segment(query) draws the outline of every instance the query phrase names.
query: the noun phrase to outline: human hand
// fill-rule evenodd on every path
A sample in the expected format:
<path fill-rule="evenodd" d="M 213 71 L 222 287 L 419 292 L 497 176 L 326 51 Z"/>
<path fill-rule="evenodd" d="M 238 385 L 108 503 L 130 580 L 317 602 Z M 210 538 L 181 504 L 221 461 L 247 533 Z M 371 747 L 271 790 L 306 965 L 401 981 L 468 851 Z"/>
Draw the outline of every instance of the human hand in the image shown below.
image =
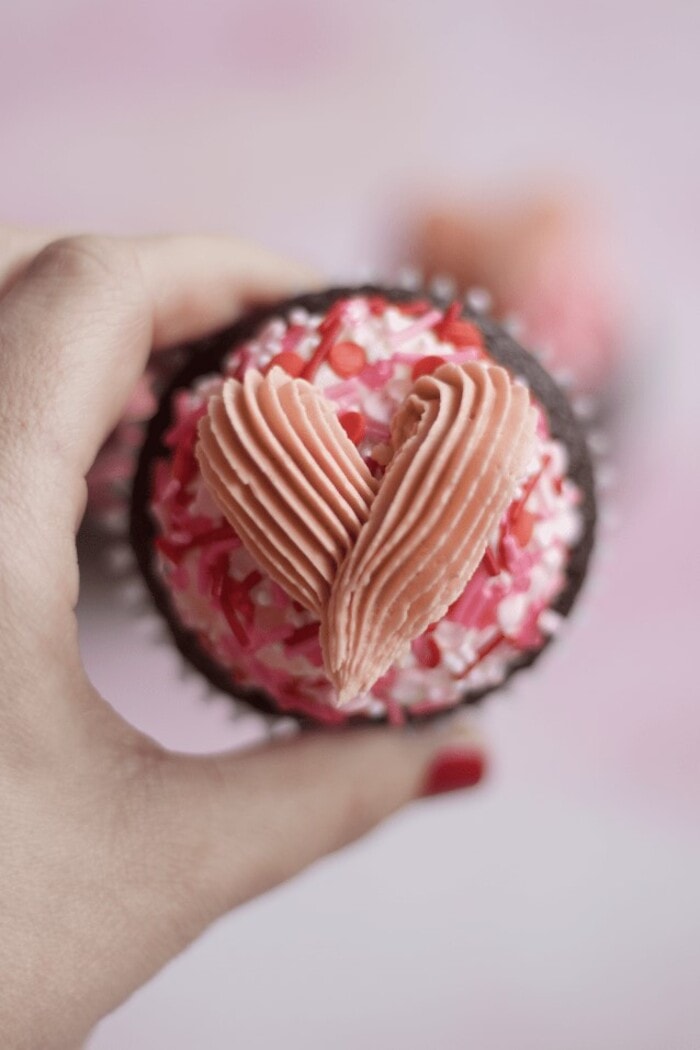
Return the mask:
<path fill-rule="evenodd" d="M 310 279 L 308 274 L 259 250 L 225 238 L 68 239 L 54 242 L 42 235 L 0 230 L 0 839 L 0 1029 L 5 1050 L 50 1050 L 77 1046 L 97 1022 L 226 911 L 295 874 L 321 856 L 357 838 L 402 805 L 421 795 L 477 783 L 484 758 L 472 739 L 445 724 L 416 731 L 383 729 L 311 733 L 242 753 L 203 757 L 170 753 L 123 721 L 90 684 L 80 659 L 75 611 L 79 581 L 74 537 L 85 507 L 85 475 L 143 371 L 149 351 L 198 337 L 229 323 L 246 299 L 282 295 Z"/>

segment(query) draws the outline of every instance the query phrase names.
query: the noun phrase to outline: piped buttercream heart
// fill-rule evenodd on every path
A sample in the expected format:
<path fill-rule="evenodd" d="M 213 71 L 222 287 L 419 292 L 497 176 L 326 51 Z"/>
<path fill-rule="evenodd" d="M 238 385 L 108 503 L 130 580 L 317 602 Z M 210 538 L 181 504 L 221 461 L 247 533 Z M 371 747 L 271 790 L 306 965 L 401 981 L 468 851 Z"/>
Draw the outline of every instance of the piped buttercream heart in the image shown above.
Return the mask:
<path fill-rule="evenodd" d="M 265 377 L 251 369 L 242 380 L 227 379 L 221 393 L 211 397 L 199 430 L 197 455 L 204 480 L 214 500 L 257 562 L 289 595 L 319 618 L 321 644 L 326 672 L 336 688 L 340 706 L 369 689 L 407 647 L 459 597 L 483 557 L 490 537 L 511 501 L 533 453 L 536 417 L 527 391 L 498 366 L 472 361 L 463 365 L 443 364 L 433 374 L 420 377 L 391 422 L 391 457 L 381 482 L 377 482 L 338 421 L 335 408 L 319 389 L 274 367 Z"/>

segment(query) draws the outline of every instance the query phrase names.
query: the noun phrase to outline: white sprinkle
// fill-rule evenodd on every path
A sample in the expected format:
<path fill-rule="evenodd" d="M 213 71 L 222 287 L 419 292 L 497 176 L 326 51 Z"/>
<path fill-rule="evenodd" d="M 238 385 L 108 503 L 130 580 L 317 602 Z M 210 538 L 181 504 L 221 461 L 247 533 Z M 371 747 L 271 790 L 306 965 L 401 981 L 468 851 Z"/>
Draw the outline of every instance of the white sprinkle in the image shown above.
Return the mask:
<path fill-rule="evenodd" d="M 592 431 L 588 436 L 588 446 L 591 452 L 595 456 L 604 456 L 608 454 L 609 450 L 609 442 L 606 434 L 602 431 Z"/>
<path fill-rule="evenodd" d="M 134 563 L 133 555 L 130 548 L 124 544 L 117 544 L 106 551 L 106 561 L 109 569 L 113 572 L 118 573 L 126 571 L 132 568 Z"/>
<path fill-rule="evenodd" d="M 125 508 L 117 508 L 102 513 L 100 517 L 100 523 L 105 530 L 114 535 L 124 535 L 127 527 L 127 514 Z"/>
<path fill-rule="evenodd" d="M 597 407 L 595 399 L 588 395 L 579 395 L 572 402 L 574 413 L 582 420 L 588 420 L 594 417 L 597 411 Z"/>
<path fill-rule="evenodd" d="M 521 626 L 527 610 L 527 600 L 524 594 L 516 593 L 504 598 L 499 604 L 497 610 L 497 616 L 498 622 L 504 634 L 509 635 L 516 634 Z"/>
<path fill-rule="evenodd" d="M 301 307 L 295 307 L 289 311 L 289 319 L 292 324 L 302 326 L 307 324 L 309 320 L 309 314 L 307 310 Z"/>
<path fill-rule="evenodd" d="M 503 326 L 507 332 L 512 338 L 517 339 L 522 337 L 524 330 L 524 324 L 522 320 L 518 315 L 510 314 L 503 319 Z"/>
<path fill-rule="evenodd" d="M 400 269 L 397 274 L 396 281 L 400 288 L 408 290 L 414 290 L 420 287 L 422 283 L 422 275 L 420 270 L 414 267 L 406 266 Z"/>
<path fill-rule="evenodd" d="M 553 609 L 547 608 L 541 611 L 537 621 L 540 629 L 549 636 L 554 636 L 558 634 L 564 622 L 564 618 Z"/>
<path fill-rule="evenodd" d="M 430 281 L 430 290 L 437 298 L 446 299 L 453 299 L 456 291 L 456 282 L 452 276 L 445 274 L 438 274 Z"/>
<path fill-rule="evenodd" d="M 606 463 L 600 465 L 596 471 L 596 483 L 600 491 L 608 491 L 616 486 L 618 478 L 616 469 L 612 464 Z"/>
<path fill-rule="evenodd" d="M 460 655 L 457 653 L 448 651 L 443 653 L 442 662 L 447 671 L 453 674 L 461 674 L 465 669 L 467 665 Z"/>
<path fill-rule="evenodd" d="M 563 388 L 567 390 L 573 388 L 576 384 L 576 378 L 573 372 L 567 369 L 560 369 L 556 371 L 555 376 L 556 382 Z"/>
<path fill-rule="evenodd" d="M 468 305 L 476 312 L 482 314 L 487 313 L 491 310 L 492 304 L 492 298 L 489 292 L 483 288 L 475 287 L 469 289 L 465 297 Z"/>

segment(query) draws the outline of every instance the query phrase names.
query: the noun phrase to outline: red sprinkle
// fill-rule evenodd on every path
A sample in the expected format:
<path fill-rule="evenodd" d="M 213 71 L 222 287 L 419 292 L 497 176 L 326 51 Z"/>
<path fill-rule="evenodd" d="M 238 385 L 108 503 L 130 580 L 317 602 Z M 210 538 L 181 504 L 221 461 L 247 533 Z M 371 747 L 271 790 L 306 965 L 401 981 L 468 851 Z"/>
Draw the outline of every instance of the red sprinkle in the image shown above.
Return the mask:
<path fill-rule="evenodd" d="M 439 356 L 429 355 L 417 361 L 412 368 L 412 378 L 414 381 L 423 375 L 431 374 L 441 365 L 445 363 L 445 359 Z"/>
<path fill-rule="evenodd" d="M 483 562 L 484 566 L 489 574 L 489 575 L 494 576 L 499 575 L 501 569 L 490 547 L 487 547 L 484 555 Z"/>
<path fill-rule="evenodd" d="M 503 641 L 508 641 L 514 644 L 511 639 L 507 638 L 500 630 L 491 641 L 487 643 L 478 650 L 476 657 L 460 675 L 453 675 L 453 678 L 458 679 L 466 678 L 476 666 L 480 663 L 498 647 Z"/>
<path fill-rule="evenodd" d="M 322 335 L 330 330 L 343 320 L 343 315 L 348 301 L 345 299 L 339 299 L 329 309 L 326 315 L 320 323 L 318 330 Z"/>
<path fill-rule="evenodd" d="M 240 582 L 226 575 L 223 581 L 221 594 L 222 610 L 233 633 L 241 645 L 245 646 L 249 645 L 249 638 L 244 626 L 241 621 L 239 614 L 245 616 L 252 623 L 254 609 L 249 593 L 262 579 L 262 575 L 258 570 L 254 570 Z"/>
<path fill-rule="evenodd" d="M 225 581 L 228 577 L 229 559 L 227 554 L 223 553 L 215 561 L 210 571 L 210 588 L 212 597 L 220 601 L 222 597 Z"/>
<path fill-rule="evenodd" d="M 546 455 L 539 470 L 528 482 L 520 499 L 511 508 L 509 514 L 510 521 L 513 526 L 517 523 L 519 515 L 523 512 L 528 501 L 532 493 L 551 461 L 551 456 Z"/>
<path fill-rule="evenodd" d="M 471 322 L 463 320 L 450 322 L 448 325 L 443 322 L 440 330 L 439 337 L 443 340 L 451 343 L 457 347 L 463 347 L 474 346 L 479 348 L 483 348 L 483 337 L 481 332 L 477 326 Z"/>
<path fill-rule="evenodd" d="M 425 300 L 412 301 L 412 302 L 396 304 L 401 312 L 407 316 L 419 316 L 428 312 L 433 308 L 432 304 Z"/>
<path fill-rule="evenodd" d="M 462 317 L 462 306 L 460 302 L 454 301 L 445 312 L 441 320 L 437 322 L 434 328 L 435 335 L 442 341 L 449 342 L 458 347 L 475 346 L 483 349 L 483 336 L 477 325 Z"/>
<path fill-rule="evenodd" d="M 319 622 L 312 622 L 295 629 L 286 640 L 287 646 L 295 646 L 303 643 L 318 636 L 319 626 Z"/>
<path fill-rule="evenodd" d="M 303 378 L 312 381 L 318 369 L 328 356 L 342 325 L 341 318 L 334 319 L 330 325 L 324 327 L 331 317 L 330 313 L 319 327 L 321 338 L 311 358 L 306 364 L 302 373 Z"/>
<path fill-rule="evenodd" d="M 343 413 L 339 417 L 339 422 L 352 442 L 357 445 L 361 442 L 365 435 L 366 431 L 366 419 L 360 412 L 354 411 L 348 411 Z"/>
<path fill-rule="evenodd" d="M 199 547 L 234 538 L 230 525 L 226 524 L 200 533 L 185 543 L 177 543 L 162 537 L 156 538 L 156 547 L 160 551 L 174 563 L 179 564 L 186 553 Z"/>
<path fill-rule="evenodd" d="M 411 646 L 413 653 L 421 666 L 428 668 L 433 668 L 439 665 L 441 658 L 441 654 L 439 646 L 432 636 L 421 636 L 413 641 Z"/>
<path fill-rule="evenodd" d="M 331 347 L 328 356 L 328 362 L 338 376 L 345 378 L 350 378 L 359 374 L 364 368 L 367 362 L 366 354 L 364 348 L 355 342 L 346 341 L 337 343 Z"/>
<path fill-rule="evenodd" d="M 195 475 L 197 470 L 197 465 L 193 453 L 193 449 L 194 441 L 191 442 L 187 441 L 178 446 L 173 457 L 172 466 L 172 475 L 180 484 L 183 489 Z"/>
<path fill-rule="evenodd" d="M 458 301 L 454 301 L 445 311 L 442 320 L 436 326 L 436 330 L 443 325 L 448 325 L 455 321 L 459 320 L 462 314 L 462 306 Z"/>
<path fill-rule="evenodd" d="M 372 296 L 367 298 L 367 305 L 372 316 L 382 316 L 386 311 L 389 305 L 388 301 L 384 298 L 380 296 Z"/>
<path fill-rule="evenodd" d="M 289 351 L 283 350 L 274 357 L 269 363 L 265 370 L 266 373 L 274 367 L 277 366 L 281 368 L 288 374 L 293 377 L 297 377 L 301 376 L 307 364 L 302 357 L 293 351 Z"/>
<path fill-rule="evenodd" d="M 515 521 L 511 524 L 510 531 L 512 535 L 521 548 L 525 547 L 531 539 L 536 519 L 535 516 L 523 508 L 519 512 Z"/>
<path fill-rule="evenodd" d="M 249 637 L 244 627 L 238 618 L 235 610 L 231 608 L 224 602 L 222 602 L 222 610 L 232 632 L 240 644 L 246 648 L 249 644 Z"/>
<path fill-rule="evenodd" d="M 482 661 L 502 643 L 507 640 L 505 635 L 501 632 L 499 632 L 492 640 L 481 647 L 477 654 L 476 660 L 472 663 L 472 667 Z"/>

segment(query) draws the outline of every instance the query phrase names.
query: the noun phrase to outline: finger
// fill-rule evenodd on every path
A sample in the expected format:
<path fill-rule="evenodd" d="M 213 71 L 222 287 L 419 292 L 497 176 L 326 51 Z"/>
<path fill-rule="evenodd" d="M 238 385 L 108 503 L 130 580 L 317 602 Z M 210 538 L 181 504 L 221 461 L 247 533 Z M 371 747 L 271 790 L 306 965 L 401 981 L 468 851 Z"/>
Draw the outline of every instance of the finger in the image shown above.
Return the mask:
<path fill-rule="evenodd" d="M 228 758 L 176 758 L 173 773 L 178 801 L 169 805 L 167 816 L 183 854 L 200 858 L 191 908 L 211 907 L 210 918 L 287 879 L 321 857 L 352 842 L 407 803 L 423 795 L 476 785 L 485 771 L 484 749 L 462 721 L 417 731 L 373 728 L 361 731 L 311 734 L 257 751 Z"/>
<path fill-rule="evenodd" d="M 226 325 L 250 302 L 276 297 L 318 285 L 318 274 L 310 268 L 283 259 L 254 244 L 221 236 L 194 237 L 170 236 L 137 239 L 134 243 L 153 309 L 154 318 L 153 343 L 155 350 L 204 335 Z"/>
<path fill-rule="evenodd" d="M 150 238 L 132 242 L 101 238 L 73 238 L 49 244 L 31 263 L 0 303 L 0 421 L 5 440 L 0 442 L 0 466 L 16 474 L 16 465 L 2 462 L 22 443 L 25 449 L 24 479 L 47 508 L 46 497 L 67 494 L 67 514 L 73 519 L 76 507 L 75 479 L 84 476 L 102 442 L 119 417 L 152 346 L 201 336 L 231 320 L 249 295 L 282 295 L 308 281 L 309 271 L 229 238 Z"/>
<path fill-rule="evenodd" d="M 39 252 L 49 243 L 61 236 L 58 232 L 40 229 L 28 229 L 6 225 L 0 225 L 0 298 L 9 289 Z"/>

